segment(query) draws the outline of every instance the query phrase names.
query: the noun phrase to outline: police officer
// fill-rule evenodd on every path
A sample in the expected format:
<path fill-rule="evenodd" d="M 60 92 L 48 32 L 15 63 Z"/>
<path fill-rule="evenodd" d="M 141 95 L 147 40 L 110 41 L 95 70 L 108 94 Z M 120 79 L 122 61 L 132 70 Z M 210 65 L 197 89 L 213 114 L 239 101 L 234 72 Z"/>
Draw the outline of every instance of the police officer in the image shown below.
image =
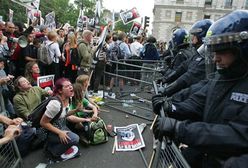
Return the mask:
<path fill-rule="evenodd" d="M 189 40 L 189 33 L 186 29 L 182 28 L 179 28 L 174 31 L 172 35 L 172 39 L 169 42 L 169 46 L 167 52 L 164 53 L 165 59 L 166 62 L 168 67 L 171 69 L 176 69 L 181 63 L 189 58 L 192 54 L 192 49 L 189 44 L 188 42 Z"/>
<path fill-rule="evenodd" d="M 248 149 L 248 136 L 247 132 L 248 128 L 248 90 L 247 86 L 248 80 L 248 15 L 248 11 L 244 10 L 237 10 L 223 17 L 214 23 L 209 29 L 207 34 L 206 45 L 210 52 L 209 59 L 215 62 L 217 71 L 204 87 L 189 98 L 183 102 L 178 103 L 168 104 L 161 95 L 154 96 L 152 100 L 153 104 L 154 112 L 158 114 L 162 106 L 166 112 L 167 111 L 170 117 L 164 118 L 159 117 L 155 123 L 153 131 L 156 138 L 161 140 L 163 136 L 169 136 L 189 146 L 183 152 L 186 159 L 192 167 L 220 167 L 224 165 L 233 166 L 247 167 L 248 163 L 247 159 Z M 240 164 L 231 164 L 241 160 Z"/>
<path fill-rule="evenodd" d="M 208 19 L 204 19 L 195 23 L 192 27 L 190 31 L 192 34 L 192 43 L 195 47 L 192 48 L 192 56 L 181 64 L 176 70 L 171 72 L 171 73 L 166 75 L 163 79 L 159 79 L 158 82 L 168 83 L 169 85 L 165 88 L 164 93 L 164 95 L 171 96 L 175 93 L 196 83 L 205 78 L 205 68 L 204 51 L 204 46 L 199 47 L 195 53 L 194 48 L 197 47 L 202 44 L 202 39 L 204 38 L 202 37 L 206 35 L 208 29 L 212 23 L 212 21 Z"/>

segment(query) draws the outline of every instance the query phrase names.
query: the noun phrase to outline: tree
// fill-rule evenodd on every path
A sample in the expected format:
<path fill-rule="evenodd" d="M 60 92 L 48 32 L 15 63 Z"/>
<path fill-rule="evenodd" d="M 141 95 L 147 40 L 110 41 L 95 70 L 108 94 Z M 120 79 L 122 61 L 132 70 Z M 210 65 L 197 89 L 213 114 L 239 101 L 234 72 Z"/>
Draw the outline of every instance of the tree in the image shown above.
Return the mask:
<path fill-rule="evenodd" d="M 9 19 L 8 13 L 9 15 L 9 9 L 12 9 L 14 12 L 13 21 L 15 22 L 19 21 L 17 22 L 26 22 L 27 20 L 27 18 L 25 14 L 26 14 L 26 10 L 25 7 L 23 7 L 9 0 L 0 0 L 0 15 L 3 16 L 3 20 L 6 21 L 10 20 Z"/>

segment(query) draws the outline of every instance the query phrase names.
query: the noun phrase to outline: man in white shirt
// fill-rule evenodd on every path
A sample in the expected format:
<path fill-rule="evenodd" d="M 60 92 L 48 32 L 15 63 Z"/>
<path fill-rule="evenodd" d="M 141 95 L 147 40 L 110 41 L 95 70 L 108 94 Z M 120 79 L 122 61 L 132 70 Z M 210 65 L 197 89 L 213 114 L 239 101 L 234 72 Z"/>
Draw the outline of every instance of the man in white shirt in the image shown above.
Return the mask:
<path fill-rule="evenodd" d="M 130 45 L 130 48 L 132 56 L 138 56 L 139 58 L 141 50 L 143 46 L 141 43 L 142 39 L 142 37 L 140 36 L 138 36 L 134 39 L 136 40 Z"/>

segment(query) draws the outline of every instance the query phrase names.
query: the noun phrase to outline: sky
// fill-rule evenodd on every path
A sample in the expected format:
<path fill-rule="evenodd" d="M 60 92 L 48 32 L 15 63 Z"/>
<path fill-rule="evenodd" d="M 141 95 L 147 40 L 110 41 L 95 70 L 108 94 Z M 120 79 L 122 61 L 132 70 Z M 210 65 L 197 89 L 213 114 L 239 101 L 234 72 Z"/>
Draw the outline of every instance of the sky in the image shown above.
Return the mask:
<path fill-rule="evenodd" d="M 118 12 L 122 9 L 123 10 L 128 10 L 134 7 L 136 7 L 141 17 L 147 16 L 150 17 L 150 22 L 152 21 L 153 15 L 154 0 L 103 0 L 103 7 L 110 10 L 110 11 L 114 10 L 114 11 Z"/>
<path fill-rule="evenodd" d="M 103 7 L 112 11 L 113 10 L 117 12 L 119 12 L 121 9 L 126 10 L 130 9 L 134 7 L 136 7 L 138 11 L 142 17 L 147 16 L 152 17 L 153 15 L 152 11 L 153 9 L 154 4 L 154 0 L 103 0 Z"/>

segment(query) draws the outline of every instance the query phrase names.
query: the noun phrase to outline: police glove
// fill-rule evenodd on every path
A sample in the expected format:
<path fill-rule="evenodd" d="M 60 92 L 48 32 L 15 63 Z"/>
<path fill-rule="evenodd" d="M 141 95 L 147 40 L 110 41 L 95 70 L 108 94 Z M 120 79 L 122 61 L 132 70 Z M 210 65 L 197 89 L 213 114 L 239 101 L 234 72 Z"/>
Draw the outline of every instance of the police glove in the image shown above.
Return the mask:
<path fill-rule="evenodd" d="M 161 84 L 163 84 L 167 83 L 167 79 L 164 77 L 157 79 L 157 84 L 163 83 Z"/>
<path fill-rule="evenodd" d="M 172 112 L 172 102 L 168 100 L 167 99 L 167 98 L 160 94 L 158 94 L 152 97 L 153 112 L 158 115 L 160 115 L 160 111 L 163 106 L 163 108 L 165 113 L 169 113 Z"/>
<path fill-rule="evenodd" d="M 178 121 L 172 118 L 166 117 L 158 117 L 156 121 L 155 122 L 153 129 L 153 132 L 156 140 L 157 138 L 159 141 L 163 141 L 162 140 L 164 136 L 171 138 L 174 138 L 175 136 L 175 134 L 178 130 L 178 126 L 179 128 L 180 121 Z"/>

